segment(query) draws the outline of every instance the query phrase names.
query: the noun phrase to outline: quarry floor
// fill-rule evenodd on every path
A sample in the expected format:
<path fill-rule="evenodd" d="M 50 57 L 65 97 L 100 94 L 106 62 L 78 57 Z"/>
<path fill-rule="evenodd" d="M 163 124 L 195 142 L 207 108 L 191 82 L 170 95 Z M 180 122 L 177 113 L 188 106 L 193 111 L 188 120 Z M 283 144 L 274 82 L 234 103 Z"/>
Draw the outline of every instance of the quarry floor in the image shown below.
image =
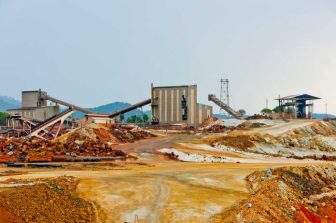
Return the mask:
<path fill-rule="evenodd" d="M 159 148 L 175 147 L 177 142 L 184 142 L 197 141 L 194 135 L 177 135 L 143 140 L 135 143 L 123 145 L 117 148 L 137 155 L 140 159 L 126 162 L 119 161 L 111 163 L 83 164 L 67 164 L 64 169 L 19 169 L 25 173 L 21 175 L 0 177 L 0 181 L 10 178 L 34 178 L 64 176 L 73 176 L 80 179 L 78 190 L 81 197 L 88 200 L 93 201 L 101 207 L 104 217 L 100 222 L 208 222 L 211 217 L 248 196 L 244 178 L 249 174 L 257 170 L 264 170 L 271 167 L 311 165 L 310 161 L 296 161 L 279 162 L 275 160 L 265 163 L 193 163 L 170 160 L 156 152 Z M 14 170 L 10 168 L 1 168 L 0 171 Z M 319 165 L 318 161 L 313 165 Z"/>

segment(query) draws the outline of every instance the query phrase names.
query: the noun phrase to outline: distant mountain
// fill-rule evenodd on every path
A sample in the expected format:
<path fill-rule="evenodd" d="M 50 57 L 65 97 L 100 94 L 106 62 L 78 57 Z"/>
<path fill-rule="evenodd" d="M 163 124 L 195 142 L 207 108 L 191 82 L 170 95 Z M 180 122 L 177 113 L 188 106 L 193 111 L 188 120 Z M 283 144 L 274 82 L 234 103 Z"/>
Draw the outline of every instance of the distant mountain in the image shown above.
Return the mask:
<path fill-rule="evenodd" d="M 94 113 L 108 114 L 121 110 L 130 106 L 132 105 L 130 103 L 122 102 L 115 102 L 92 108 L 87 108 Z M 140 116 L 141 115 L 144 113 L 148 114 L 149 116 L 150 112 L 148 111 L 142 111 L 139 109 L 138 109 L 125 113 L 125 119 L 126 119 L 131 116 L 136 115 Z M 80 118 L 84 117 L 85 114 L 80 112 L 75 112 L 77 113 L 74 113 L 73 117 L 77 119 Z"/>
<path fill-rule="evenodd" d="M 314 113 L 313 116 L 314 119 L 323 119 L 327 117 L 330 119 L 335 119 L 336 117 L 336 115 L 329 114 L 327 115 L 324 113 Z"/>
<path fill-rule="evenodd" d="M 228 119 L 231 117 L 223 114 L 213 114 L 213 117 L 220 119 Z"/>
<path fill-rule="evenodd" d="M 326 118 L 326 114 L 322 113 L 314 113 L 313 116 L 314 119 L 318 119 L 321 120 L 325 118 Z M 214 117 L 221 119 L 228 119 L 233 117 L 226 116 L 228 115 L 218 114 L 213 114 Z M 328 114 L 328 118 L 331 119 L 335 119 L 336 117 L 336 115 Z"/>
<path fill-rule="evenodd" d="M 0 96 L 0 111 L 6 111 L 8 109 L 19 108 L 21 106 L 21 102 L 13 98 L 6 96 Z"/>

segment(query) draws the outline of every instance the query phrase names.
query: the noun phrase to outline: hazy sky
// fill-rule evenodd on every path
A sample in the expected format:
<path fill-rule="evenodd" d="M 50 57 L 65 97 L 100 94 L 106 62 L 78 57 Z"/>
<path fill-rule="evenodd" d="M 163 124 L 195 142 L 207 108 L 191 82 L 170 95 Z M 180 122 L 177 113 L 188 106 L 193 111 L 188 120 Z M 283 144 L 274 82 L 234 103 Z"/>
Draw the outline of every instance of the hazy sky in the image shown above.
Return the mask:
<path fill-rule="evenodd" d="M 258 112 L 266 104 L 266 99 L 270 99 L 270 105 L 276 105 L 274 98 L 291 94 L 308 93 L 324 98 L 316 103 L 315 112 L 324 112 L 326 102 L 331 113 L 336 113 L 336 0 L 247 0 L 243 1 L 187 0 L 152 1 L 138 0 L 103 1 L 67 0 L 0 0 L 0 95 L 8 95 L 19 99 L 21 90 L 31 90 L 41 88 L 51 95 L 85 107 L 95 106 L 115 101 L 137 102 L 150 97 L 150 84 L 163 85 L 198 84 L 199 102 L 212 104 L 206 100 L 209 93 L 219 94 L 220 87 L 219 78 L 230 78 L 231 105 L 235 108 L 244 108 L 250 113 Z"/>

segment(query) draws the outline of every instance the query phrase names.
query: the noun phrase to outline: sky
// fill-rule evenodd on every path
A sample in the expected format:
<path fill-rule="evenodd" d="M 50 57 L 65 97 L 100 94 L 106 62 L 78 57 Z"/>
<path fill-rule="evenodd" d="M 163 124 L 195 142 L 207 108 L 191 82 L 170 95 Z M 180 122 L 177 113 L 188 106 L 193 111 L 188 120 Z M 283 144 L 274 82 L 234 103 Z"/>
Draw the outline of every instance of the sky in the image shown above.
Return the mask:
<path fill-rule="evenodd" d="M 235 109 L 243 108 L 250 114 L 257 113 L 265 106 L 268 98 L 270 108 L 276 106 L 275 97 L 306 93 L 323 98 L 315 103 L 315 112 L 324 113 L 328 103 L 328 113 L 336 113 L 336 0 L 191 0 L 104 0 L 93 1 L 81 0 L 0 0 L 0 94 L 20 99 L 21 90 L 33 90 L 41 88 L 53 96 L 84 107 L 92 107 L 116 101 L 135 103 L 150 98 L 150 83 L 156 86 L 198 84 L 198 102 L 211 105 L 206 96 L 211 93 L 220 95 L 220 78 L 229 78 L 230 104 Z M 214 106 L 214 111 L 219 110 Z"/>

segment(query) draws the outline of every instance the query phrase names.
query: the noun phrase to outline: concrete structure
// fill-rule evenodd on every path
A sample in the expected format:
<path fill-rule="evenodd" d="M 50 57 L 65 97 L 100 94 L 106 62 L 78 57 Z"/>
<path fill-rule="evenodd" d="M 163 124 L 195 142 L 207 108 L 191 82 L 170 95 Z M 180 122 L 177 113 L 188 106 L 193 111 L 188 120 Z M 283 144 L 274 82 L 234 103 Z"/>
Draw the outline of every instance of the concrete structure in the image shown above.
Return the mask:
<path fill-rule="evenodd" d="M 44 120 L 48 119 L 57 114 L 60 113 L 60 108 L 58 104 L 48 106 L 47 104 L 47 100 L 41 98 L 41 95 L 47 95 L 47 93 L 42 91 L 23 91 L 22 94 L 22 106 L 21 108 L 13 109 L 9 109 L 8 111 L 9 115 L 14 116 L 18 115 L 24 118 L 31 120 L 35 120 L 39 122 L 46 121 Z"/>
<path fill-rule="evenodd" d="M 112 117 L 111 119 L 109 114 L 96 114 L 90 113 L 92 114 L 86 114 L 85 117 L 85 122 L 88 123 L 105 124 L 114 124 L 115 122 L 115 121 Z"/>
<path fill-rule="evenodd" d="M 279 106 L 281 113 L 286 113 L 291 114 L 292 117 L 297 118 L 307 118 L 309 119 L 313 118 L 313 113 L 314 105 L 313 101 L 316 100 L 320 99 L 320 98 L 306 94 L 302 94 L 300 95 L 293 95 L 285 97 L 280 97 L 277 99 L 275 99 L 279 102 Z"/>
<path fill-rule="evenodd" d="M 190 127 L 197 127 L 206 118 L 212 116 L 212 107 L 210 106 L 197 103 L 197 85 L 170 86 L 158 87 L 154 87 L 152 83 L 151 90 L 151 97 L 152 117 L 153 121 L 162 124 L 185 124 Z"/>

